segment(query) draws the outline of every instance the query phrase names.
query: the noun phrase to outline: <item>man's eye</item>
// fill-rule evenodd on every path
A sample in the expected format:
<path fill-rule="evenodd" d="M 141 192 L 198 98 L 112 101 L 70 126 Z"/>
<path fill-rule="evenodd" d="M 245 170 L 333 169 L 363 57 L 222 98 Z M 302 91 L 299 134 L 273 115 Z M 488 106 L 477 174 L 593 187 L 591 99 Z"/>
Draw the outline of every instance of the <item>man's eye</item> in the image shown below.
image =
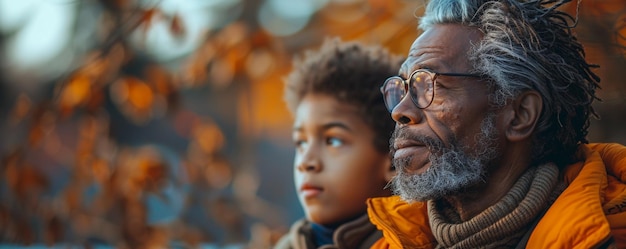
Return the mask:
<path fill-rule="evenodd" d="M 435 89 L 444 89 L 448 88 L 445 84 L 445 82 L 443 82 L 443 84 L 438 81 L 437 80 L 434 84 Z"/>
<path fill-rule="evenodd" d="M 336 147 L 343 145 L 343 141 L 341 139 L 334 137 L 330 137 L 328 138 L 327 139 L 327 144 L 331 146 Z"/>

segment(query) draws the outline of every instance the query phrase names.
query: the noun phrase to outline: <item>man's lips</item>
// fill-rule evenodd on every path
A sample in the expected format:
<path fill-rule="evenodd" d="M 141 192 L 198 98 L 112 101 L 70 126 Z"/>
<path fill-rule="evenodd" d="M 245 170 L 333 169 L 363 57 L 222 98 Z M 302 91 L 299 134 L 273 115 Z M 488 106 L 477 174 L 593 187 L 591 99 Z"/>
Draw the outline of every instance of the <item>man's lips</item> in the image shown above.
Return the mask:
<path fill-rule="evenodd" d="M 393 158 L 397 159 L 409 157 L 413 157 L 423 155 L 427 155 L 429 151 L 428 151 L 427 147 L 423 146 L 424 145 L 419 146 L 415 145 L 417 146 L 407 146 L 396 149 L 393 155 Z"/>
<path fill-rule="evenodd" d="M 409 147 L 423 147 L 424 145 L 422 142 L 413 140 L 396 140 L 394 143 L 394 150 L 398 150 L 403 149 Z"/>
<path fill-rule="evenodd" d="M 409 172 L 418 173 L 424 171 L 426 166 L 428 162 L 428 156 L 430 153 L 429 148 L 423 143 L 419 141 L 411 140 L 396 140 L 393 145 L 393 156 L 392 154 L 394 160 L 410 159 L 411 160 L 397 165 L 401 169 Z"/>
<path fill-rule="evenodd" d="M 416 153 L 419 153 L 418 150 L 423 151 L 420 153 L 424 153 L 423 149 L 427 149 L 427 148 L 422 142 L 414 140 L 396 140 L 393 145 L 393 157 L 396 158 L 403 158 L 409 156 L 411 156 Z"/>

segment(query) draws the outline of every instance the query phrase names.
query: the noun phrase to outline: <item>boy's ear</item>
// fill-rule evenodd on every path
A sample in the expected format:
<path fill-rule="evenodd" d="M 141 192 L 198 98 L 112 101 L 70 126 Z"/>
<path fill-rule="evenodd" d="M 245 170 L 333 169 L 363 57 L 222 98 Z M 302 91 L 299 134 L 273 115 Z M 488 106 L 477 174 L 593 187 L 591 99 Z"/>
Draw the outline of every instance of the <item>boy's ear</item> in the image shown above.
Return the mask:
<path fill-rule="evenodd" d="M 384 166 L 385 171 L 384 175 L 387 182 L 390 182 L 395 175 L 396 174 L 395 169 L 392 165 L 392 164 L 391 160 L 387 160 Z"/>
<path fill-rule="evenodd" d="M 542 110 L 542 100 L 540 95 L 535 91 L 527 91 L 522 93 L 512 101 L 510 108 L 511 108 L 507 119 L 506 135 L 509 141 L 520 141 L 529 138 L 532 134 L 534 132 L 535 126 L 538 120 Z"/>

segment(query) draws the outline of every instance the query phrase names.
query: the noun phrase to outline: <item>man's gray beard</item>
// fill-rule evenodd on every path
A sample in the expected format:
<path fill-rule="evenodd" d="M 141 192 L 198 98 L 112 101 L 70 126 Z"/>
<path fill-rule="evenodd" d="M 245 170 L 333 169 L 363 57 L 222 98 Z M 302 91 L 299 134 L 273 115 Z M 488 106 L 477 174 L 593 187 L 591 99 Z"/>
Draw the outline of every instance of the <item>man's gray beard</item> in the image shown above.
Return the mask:
<path fill-rule="evenodd" d="M 496 139 L 495 118 L 494 114 L 489 114 L 481 123 L 481 132 L 477 138 L 477 143 L 473 149 L 459 144 L 457 140 L 451 141 L 450 149 L 443 146 L 442 141 L 429 137 L 412 135 L 397 129 L 392 136 L 392 140 L 396 137 L 406 137 L 424 143 L 430 150 L 429 158 L 431 165 L 426 171 L 420 174 L 407 173 L 404 169 L 411 166 L 412 157 L 393 159 L 393 164 L 396 169 L 396 175 L 392 180 L 393 191 L 404 200 L 409 202 L 416 201 L 425 201 L 431 199 L 438 199 L 482 181 L 487 169 L 487 164 L 498 156 Z M 473 155 L 469 155 L 462 149 L 473 150 Z M 392 155 L 396 151 L 392 150 Z"/>

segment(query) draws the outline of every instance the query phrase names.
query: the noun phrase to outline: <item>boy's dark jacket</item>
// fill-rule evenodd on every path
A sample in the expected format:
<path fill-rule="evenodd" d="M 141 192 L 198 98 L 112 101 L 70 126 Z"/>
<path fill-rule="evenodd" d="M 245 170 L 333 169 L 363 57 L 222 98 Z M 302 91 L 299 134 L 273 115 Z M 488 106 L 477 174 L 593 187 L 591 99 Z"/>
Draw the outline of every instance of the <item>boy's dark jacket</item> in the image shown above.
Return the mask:
<path fill-rule="evenodd" d="M 333 235 L 334 244 L 321 246 L 319 249 L 368 249 L 378 240 L 382 237 L 382 232 L 376 229 L 374 225 L 370 223 L 367 215 L 364 215 L 359 218 L 350 222 L 343 224 L 336 229 Z M 294 223 L 287 234 L 284 235 L 278 242 L 274 248 L 277 249 L 307 249 L 316 248 L 313 243 L 312 238 L 311 226 L 310 222 L 305 219 L 301 219 Z"/>

